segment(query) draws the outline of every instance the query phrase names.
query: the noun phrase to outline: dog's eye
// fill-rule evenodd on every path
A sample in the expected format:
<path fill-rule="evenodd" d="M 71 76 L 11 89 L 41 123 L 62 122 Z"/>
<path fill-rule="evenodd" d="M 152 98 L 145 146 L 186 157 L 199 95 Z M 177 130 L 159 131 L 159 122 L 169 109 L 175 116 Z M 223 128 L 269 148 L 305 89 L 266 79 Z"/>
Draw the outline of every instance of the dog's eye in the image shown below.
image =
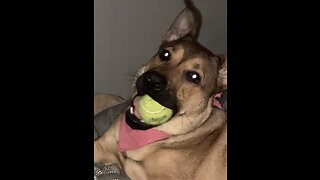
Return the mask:
<path fill-rule="evenodd" d="M 186 71 L 186 76 L 187 80 L 196 84 L 198 84 L 201 80 L 200 75 L 197 73 L 193 71 L 188 71 L 187 73 Z"/>
<path fill-rule="evenodd" d="M 170 59 L 171 55 L 169 51 L 167 50 L 162 50 L 159 54 L 159 56 L 162 62 L 163 61 L 168 61 Z"/>

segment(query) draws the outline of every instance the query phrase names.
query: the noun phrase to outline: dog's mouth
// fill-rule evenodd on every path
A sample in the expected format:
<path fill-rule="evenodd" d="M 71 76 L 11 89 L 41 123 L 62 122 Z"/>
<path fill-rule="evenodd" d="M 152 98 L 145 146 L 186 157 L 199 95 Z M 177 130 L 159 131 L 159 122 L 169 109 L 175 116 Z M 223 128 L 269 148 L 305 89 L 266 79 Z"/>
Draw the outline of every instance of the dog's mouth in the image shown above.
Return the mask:
<path fill-rule="evenodd" d="M 133 99 L 130 106 L 127 110 L 125 114 L 126 123 L 133 129 L 142 130 L 146 130 L 160 125 L 170 120 L 174 115 L 176 111 L 162 105 L 147 95 L 140 96 L 136 95 Z M 148 106 L 153 107 L 157 106 L 158 109 L 151 112 L 147 110 Z M 146 98 L 150 98 L 148 99 L 146 101 Z"/>

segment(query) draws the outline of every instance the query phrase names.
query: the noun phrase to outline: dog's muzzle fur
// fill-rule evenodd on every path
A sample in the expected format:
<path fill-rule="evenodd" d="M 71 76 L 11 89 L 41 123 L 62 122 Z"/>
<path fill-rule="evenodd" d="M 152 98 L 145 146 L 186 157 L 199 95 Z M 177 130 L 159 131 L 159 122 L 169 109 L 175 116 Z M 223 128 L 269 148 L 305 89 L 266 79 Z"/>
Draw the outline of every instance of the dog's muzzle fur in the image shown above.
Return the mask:
<path fill-rule="evenodd" d="M 162 105 L 173 110 L 173 116 L 175 115 L 178 109 L 177 101 L 173 91 L 168 88 L 168 83 L 166 77 L 162 75 L 156 71 L 152 70 L 144 72 L 137 80 L 136 83 L 137 94 L 133 99 L 131 105 L 132 106 L 134 106 L 134 102 L 133 104 L 134 99 L 138 96 L 148 95 L 156 101 Z M 149 125 L 142 122 L 136 117 L 127 110 L 126 114 L 126 121 L 129 126 L 134 129 L 145 130 L 156 126 L 153 125 Z"/>

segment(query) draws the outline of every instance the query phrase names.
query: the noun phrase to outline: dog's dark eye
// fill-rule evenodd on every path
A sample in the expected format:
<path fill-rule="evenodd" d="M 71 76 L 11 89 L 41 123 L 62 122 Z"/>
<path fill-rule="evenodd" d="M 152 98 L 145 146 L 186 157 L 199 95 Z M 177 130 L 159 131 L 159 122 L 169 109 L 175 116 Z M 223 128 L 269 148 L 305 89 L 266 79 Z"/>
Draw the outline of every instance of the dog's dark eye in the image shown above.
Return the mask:
<path fill-rule="evenodd" d="M 159 54 L 159 56 L 162 62 L 163 61 L 168 61 L 170 59 L 171 55 L 169 51 L 167 50 L 162 50 Z"/>
<path fill-rule="evenodd" d="M 200 75 L 197 73 L 193 71 L 189 71 L 187 72 L 186 73 L 186 77 L 188 81 L 198 84 L 201 80 Z"/>

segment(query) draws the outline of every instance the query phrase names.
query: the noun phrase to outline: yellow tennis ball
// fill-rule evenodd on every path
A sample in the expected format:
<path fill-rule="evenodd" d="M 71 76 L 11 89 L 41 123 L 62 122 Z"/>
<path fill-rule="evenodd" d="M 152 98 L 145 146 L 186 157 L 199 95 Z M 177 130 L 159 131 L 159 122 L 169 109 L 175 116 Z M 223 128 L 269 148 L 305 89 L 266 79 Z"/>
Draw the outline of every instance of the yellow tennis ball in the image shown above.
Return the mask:
<path fill-rule="evenodd" d="M 148 95 L 143 95 L 145 96 L 140 97 L 138 103 L 139 107 L 138 110 L 143 122 L 147 124 L 154 125 L 158 125 L 164 123 L 170 119 L 173 113 L 174 112 L 170 109 L 164 106 L 163 106 L 153 99 Z"/>

